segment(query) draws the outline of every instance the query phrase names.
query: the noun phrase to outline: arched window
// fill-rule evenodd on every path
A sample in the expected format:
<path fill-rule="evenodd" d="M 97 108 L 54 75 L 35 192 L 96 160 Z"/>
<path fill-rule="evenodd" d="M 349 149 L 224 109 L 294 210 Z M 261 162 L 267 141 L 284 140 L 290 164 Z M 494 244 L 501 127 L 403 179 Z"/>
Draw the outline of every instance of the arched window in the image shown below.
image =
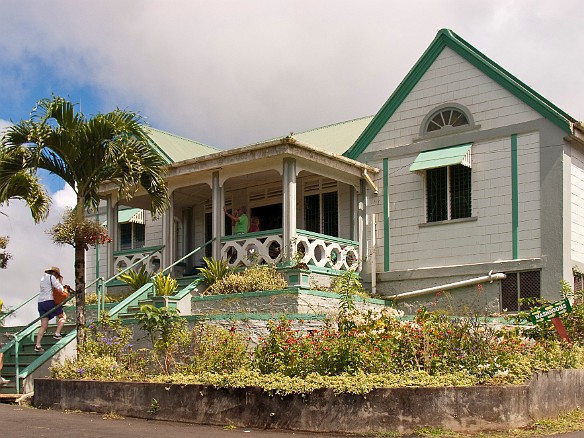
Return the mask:
<path fill-rule="evenodd" d="M 452 128 L 464 126 L 469 126 L 469 121 L 465 113 L 458 109 L 454 108 L 443 108 L 431 115 L 425 127 L 425 133 L 430 133 L 439 131 L 445 128 Z"/>

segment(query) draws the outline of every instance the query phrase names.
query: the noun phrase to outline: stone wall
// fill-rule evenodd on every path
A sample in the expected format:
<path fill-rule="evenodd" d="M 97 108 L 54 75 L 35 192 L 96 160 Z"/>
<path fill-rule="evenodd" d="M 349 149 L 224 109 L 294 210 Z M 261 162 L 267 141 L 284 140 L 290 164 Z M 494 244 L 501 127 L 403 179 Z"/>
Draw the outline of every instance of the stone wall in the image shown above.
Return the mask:
<path fill-rule="evenodd" d="M 526 385 L 425 388 L 391 388 L 374 390 L 365 397 L 347 394 L 334 394 L 333 390 L 322 389 L 306 395 L 271 396 L 258 387 L 227 389 L 203 385 L 191 385 L 39 379 L 35 380 L 33 405 L 39 408 L 91 411 L 139 418 L 266 429 L 282 429 L 312 432 L 365 434 L 410 434 L 422 426 L 436 427 L 459 432 L 471 432 L 522 427 L 534 420 L 556 416 L 562 412 L 573 409 L 584 399 L 584 370 L 559 370 L 538 374 Z M 152 409 L 154 402 L 158 409 Z"/>

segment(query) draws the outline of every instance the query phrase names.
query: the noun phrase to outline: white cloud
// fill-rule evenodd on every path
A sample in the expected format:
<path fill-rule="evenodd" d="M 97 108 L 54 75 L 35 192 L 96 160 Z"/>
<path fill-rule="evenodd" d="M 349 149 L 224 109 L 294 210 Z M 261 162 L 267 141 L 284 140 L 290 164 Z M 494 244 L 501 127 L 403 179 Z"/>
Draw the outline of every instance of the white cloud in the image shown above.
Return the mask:
<path fill-rule="evenodd" d="M 226 148 L 376 113 L 434 38 L 440 28 L 449 28 L 576 119 L 584 118 L 580 103 L 584 100 L 578 47 L 584 46 L 584 32 L 580 31 L 584 11 L 579 1 L 460 0 L 401 2 L 382 0 L 297 0 L 285 2 L 270 0 L 175 0 L 171 1 L 109 0 L 82 3 L 65 0 L 30 3 L 13 0 L 2 0 L 3 36 L 0 41 L 3 65 L 19 67 L 19 73 L 34 72 L 42 62 L 60 82 L 61 90 L 84 86 L 100 97 L 103 112 L 117 107 L 139 111 L 156 127 L 212 145 Z M 0 271 L 3 286 L 0 295 L 11 305 L 37 291 L 37 280 L 44 266 L 56 263 L 64 270 L 66 282 L 72 279 L 73 256 L 70 248 L 55 247 L 44 231 L 60 217 L 56 208 L 46 224 L 35 225 L 23 205 L 15 203 L 1 210 L 10 216 L 0 216 L 0 234 L 11 235 L 10 249 L 15 256 L 7 270 Z M 54 90 L 43 73 L 34 84 L 7 68 L 1 68 L 0 82 L 9 102 L 19 102 L 30 88 L 41 94 L 34 98 L 48 97 Z M 70 193 L 55 194 L 55 206 L 64 206 Z M 18 120 L 22 115 L 9 113 L 3 104 L 2 117 Z M 82 96 L 69 96 L 77 103 Z"/>
<path fill-rule="evenodd" d="M 0 270 L 1 287 L 0 295 L 5 305 L 14 308 L 22 303 L 27 299 L 38 293 L 40 277 L 46 268 L 52 266 L 59 266 L 64 277 L 65 283 L 73 285 L 74 281 L 74 253 L 73 248 L 67 245 L 60 246 L 53 243 L 47 232 L 51 227 L 60 221 L 64 208 L 73 206 L 70 199 L 76 199 L 71 196 L 72 190 L 68 186 L 54 194 L 51 212 L 47 221 L 39 224 L 35 224 L 27 207 L 23 201 L 11 201 L 8 206 L 1 207 L 0 222 L 0 235 L 7 235 L 10 239 L 7 250 L 12 254 L 13 258 L 9 261 L 7 269 Z M 6 320 L 6 325 L 23 325 L 38 317 L 35 299 Z M 74 315 L 70 315 L 70 320 L 74 320 Z"/>

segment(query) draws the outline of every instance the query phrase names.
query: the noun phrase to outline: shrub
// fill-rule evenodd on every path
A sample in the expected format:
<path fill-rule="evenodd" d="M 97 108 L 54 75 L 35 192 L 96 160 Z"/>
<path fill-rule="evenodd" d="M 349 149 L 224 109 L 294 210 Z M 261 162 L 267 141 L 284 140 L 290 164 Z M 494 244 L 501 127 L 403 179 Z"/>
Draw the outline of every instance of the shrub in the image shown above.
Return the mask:
<path fill-rule="evenodd" d="M 191 350 L 192 354 L 189 361 L 189 364 L 184 367 L 184 372 L 194 374 L 198 374 L 203 372 L 224 373 L 231 373 L 243 369 L 248 369 L 250 366 L 250 354 L 248 350 L 248 341 L 240 334 L 236 332 L 235 328 L 228 330 L 213 325 L 208 323 L 202 323 L 195 326 L 191 333 Z"/>
<path fill-rule="evenodd" d="M 257 265 L 252 267 L 248 268 L 241 272 L 231 274 L 218 281 L 205 291 L 205 294 L 210 295 L 230 294 L 269 290 L 279 290 L 287 288 L 287 284 L 283 276 L 277 272 L 274 266 L 269 267 Z"/>
<path fill-rule="evenodd" d="M 164 373 L 168 374 L 176 364 L 182 362 L 184 354 L 184 348 L 189 342 L 186 321 L 180 317 L 177 309 L 168 307 L 158 308 L 152 305 L 142 305 L 136 316 L 142 330 L 148 333 L 150 341 L 153 347 L 154 359 Z"/>
<path fill-rule="evenodd" d="M 197 268 L 201 276 L 208 287 L 212 286 L 212 285 L 226 277 L 234 272 L 234 268 L 230 267 L 228 260 L 216 259 L 209 257 L 204 257 L 203 260 L 206 266 L 201 268 Z"/>

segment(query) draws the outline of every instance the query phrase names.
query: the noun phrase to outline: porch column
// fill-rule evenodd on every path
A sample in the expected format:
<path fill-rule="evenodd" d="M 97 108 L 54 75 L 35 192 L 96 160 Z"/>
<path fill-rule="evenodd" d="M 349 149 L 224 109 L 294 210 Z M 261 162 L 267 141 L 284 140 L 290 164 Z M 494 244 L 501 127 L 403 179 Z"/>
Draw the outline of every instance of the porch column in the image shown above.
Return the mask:
<path fill-rule="evenodd" d="M 174 239 L 174 195 L 172 192 L 169 194 L 170 202 L 169 208 L 164 213 L 162 218 L 163 222 L 163 233 L 162 240 L 164 247 L 162 251 L 162 255 L 161 268 L 164 269 L 173 263 L 174 248 L 175 244 Z"/>
<path fill-rule="evenodd" d="M 221 185 L 218 171 L 212 173 L 212 237 L 216 239 L 212 242 L 212 257 L 217 260 L 221 258 L 221 237 L 224 233 L 224 215 L 223 211 L 224 205 L 224 197 L 223 188 Z"/>
<path fill-rule="evenodd" d="M 356 229 L 356 239 L 359 243 L 359 253 L 362 269 L 366 272 L 370 272 L 369 266 L 367 231 L 367 203 L 368 199 L 367 194 L 367 183 L 363 180 L 360 181 L 360 192 L 357 197 L 358 199 L 357 221 L 355 221 Z"/>
<path fill-rule="evenodd" d="M 112 239 L 112 244 L 106 245 L 107 251 L 106 279 L 110 278 L 117 273 L 114 270 L 114 251 L 119 247 L 118 216 L 118 203 L 113 198 L 111 194 L 106 197 L 106 213 L 107 229 L 109 237 Z"/>
<path fill-rule="evenodd" d="M 296 240 L 296 189 L 296 160 L 292 158 L 284 158 L 283 161 L 283 212 L 283 260 L 289 260 L 294 256 L 296 248 L 292 243 Z"/>

